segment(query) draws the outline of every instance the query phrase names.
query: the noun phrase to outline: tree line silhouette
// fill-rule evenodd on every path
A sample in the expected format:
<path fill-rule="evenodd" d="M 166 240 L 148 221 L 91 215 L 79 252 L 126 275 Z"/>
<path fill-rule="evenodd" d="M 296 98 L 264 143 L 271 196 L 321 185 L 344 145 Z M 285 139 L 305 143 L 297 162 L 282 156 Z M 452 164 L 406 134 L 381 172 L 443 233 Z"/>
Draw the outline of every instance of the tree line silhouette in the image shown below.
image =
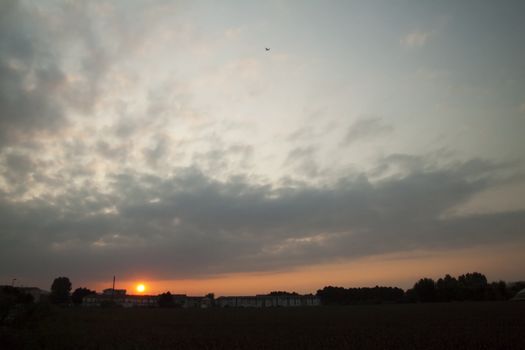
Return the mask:
<path fill-rule="evenodd" d="M 378 286 L 370 288 L 347 288 L 329 286 L 317 291 L 317 295 L 321 300 L 324 305 L 344 305 L 359 304 L 382 303 L 397 303 L 405 301 L 405 294 L 402 289 L 395 287 L 386 287 Z"/>
<path fill-rule="evenodd" d="M 467 301 L 500 300 L 506 300 L 511 298 L 519 291 L 525 287 L 525 283 L 521 281 L 510 286 L 503 281 L 488 283 L 486 278 L 483 274 L 476 272 L 461 275 L 457 278 L 448 275 L 435 281 L 429 278 L 422 278 L 410 289 L 406 291 L 406 296 L 409 301 L 430 302 Z"/>
<path fill-rule="evenodd" d="M 484 275 L 477 272 L 462 274 L 456 278 L 448 274 L 436 281 L 430 278 L 422 278 L 414 284 L 414 286 L 405 292 L 401 288 L 376 286 L 372 288 L 348 288 L 328 286 L 316 292 L 324 305 L 340 305 L 382 303 L 437 302 L 466 301 L 490 301 L 507 300 L 513 297 L 516 293 L 525 288 L 525 282 L 518 282 L 511 284 L 501 281 L 489 283 Z"/>

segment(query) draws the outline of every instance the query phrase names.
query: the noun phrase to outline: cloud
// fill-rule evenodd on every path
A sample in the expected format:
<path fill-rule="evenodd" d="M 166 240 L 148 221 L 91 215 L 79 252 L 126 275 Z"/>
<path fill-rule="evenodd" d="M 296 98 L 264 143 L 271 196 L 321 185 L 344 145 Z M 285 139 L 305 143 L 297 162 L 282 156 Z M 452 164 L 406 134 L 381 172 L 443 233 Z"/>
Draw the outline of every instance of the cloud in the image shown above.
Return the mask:
<path fill-rule="evenodd" d="M 0 6 L 2 17 L 0 21 L 0 106 L 0 147 L 9 144 L 26 142 L 35 138 L 52 137 L 65 128 L 69 126 L 71 121 L 68 114 L 74 111 L 90 113 L 96 105 L 100 94 L 100 85 L 111 65 L 112 57 L 93 27 L 92 16 L 97 7 L 95 3 L 91 6 L 80 3 L 66 3 L 51 7 L 37 7 L 17 1 L 4 1 Z M 76 57 L 75 64 L 71 63 L 70 57 Z"/>
<path fill-rule="evenodd" d="M 380 254 L 423 249 L 449 249 L 508 242 L 521 242 L 525 213 L 518 211 L 444 218 L 442 214 L 473 196 L 505 180 L 493 174 L 509 166 L 482 161 L 456 163 L 441 167 L 432 166 L 425 157 L 412 156 L 412 164 L 402 172 L 372 183 L 365 174 L 358 173 L 341 178 L 330 186 L 299 184 L 293 187 L 279 187 L 251 181 L 249 177 L 238 176 L 222 181 L 214 180 L 195 167 L 178 168 L 173 176 L 167 178 L 130 171 L 111 176 L 110 187 L 103 190 L 94 184 L 71 189 L 60 195 L 47 195 L 20 202 L 0 196 L 0 275 L 8 275 L 12 270 L 28 276 L 63 273 L 91 278 L 103 278 L 109 269 L 129 278 L 135 273 L 147 273 L 153 278 L 195 278 L 235 272 L 288 270 L 293 267 Z M 398 160 L 385 158 L 382 162 L 392 164 Z M 24 251 L 31 251 L 33 255 L 29 262 Z M 31 261 L 40 261 L 36 267 Z"/>
<path fill-rule="evenodd" d="M 400 39 L 400 44 L 403 46 L 411 48 L 422 47 L 426 45 L 432 34 L 431 32 L 425 32 L 417 30 L 414 31 L 409 33 Z"/>
<path fill-rule="evenodd" d="M 238 39 L 242 34 L 242 28 L 238 27 L 232 28 L 234 27 L 230 28 L 229 28 L 224 31 L 224 35 L 227 39 L 232 40 Z"/>
<path fill-rule="evenodd" d="M 143 48 L 146 33 L 154 32 L 158 6 L 130 7 L 119 8 L 122 4 L 109 5 L 98 2 L 62 2 L 40 6 L 18 1 L 3 1 L 0 5 L 2 16 L 0 20 L 0 104 L 0 147 L 31 143 L 36 144 L 69 132 L 83 122 L 93 124 L 101 108 L 107 116 L 117 104 L 104 105 L 113 96 L 116 84 L 130 91 L 133 74 L 121 64 Z M 144 19 L 139 24 L 128 19 L 127 13 L 134 10 L 138 11 Z"/>
<path fill-rule="evenodd" d="M 60 126 L 64 120 L 63 112 L 58 103 L 58 98 L 57 94 L 65 83 L 65 76 L 53 58 L 53 53 L 46 44 L 46 33 L 39 18 L 32 17 L 18 1 L 6 1 L 0 4 L 1 17 L 0 22 L 0 66 L 0 148 L 8 143 L 18 140 L 28 134 L 37 132 L 42 133 L 52 130 Z"/>
<path fill-rule="evenodd" d="M 22 154 L 12 153 L 8 153 L 5 160 L 6 169 L 9 173 L 8 178 L 12 178 L 14 180 L 21 177 L 25 177 L 29 173 L 33 167 L 33 163 L 30 157 L 26 155 Z"/>
<path fill-rule="evenodd" d="M 320 174 L 320 170 L 315 157 L 316 151 L 315 146 L 310 146 L 306 147 L 298 147 L 293 149 L 289 152 L 285 161 L 284 166 L 295 168 L 298 173 L 302 176 L 305 176 L 311 178 L 315 177 Z"/>
<path fill-rule="evenodd" d="M 358 141 L 365 140 L 377 137 L 383 135 L 387 134 L 393 131 L 393 127 L 384 123 L 381 118 L 373 117 L 369 117 L 360 119 L 353 123 L 349 128 L 343 141 L 346 144 L 350 144 Z"/>

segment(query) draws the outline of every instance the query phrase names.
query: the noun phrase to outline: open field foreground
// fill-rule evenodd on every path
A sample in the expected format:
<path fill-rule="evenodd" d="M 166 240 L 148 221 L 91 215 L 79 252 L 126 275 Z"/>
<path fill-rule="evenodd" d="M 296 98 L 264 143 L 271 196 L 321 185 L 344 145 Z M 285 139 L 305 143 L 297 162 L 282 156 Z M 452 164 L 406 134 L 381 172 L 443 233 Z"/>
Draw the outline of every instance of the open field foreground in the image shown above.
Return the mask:
<path fill-rule="evenodd" d="M 85 349 L 348 349 L 525 349 L 525 303 L 511 302 L 479 303 L 417 304 L 303 308 L 243 309 L 90 309 L 75 308 L 51 310 L 49 315 L 29 326 L 2 329 L 1 340 L 4 348 Z"/>

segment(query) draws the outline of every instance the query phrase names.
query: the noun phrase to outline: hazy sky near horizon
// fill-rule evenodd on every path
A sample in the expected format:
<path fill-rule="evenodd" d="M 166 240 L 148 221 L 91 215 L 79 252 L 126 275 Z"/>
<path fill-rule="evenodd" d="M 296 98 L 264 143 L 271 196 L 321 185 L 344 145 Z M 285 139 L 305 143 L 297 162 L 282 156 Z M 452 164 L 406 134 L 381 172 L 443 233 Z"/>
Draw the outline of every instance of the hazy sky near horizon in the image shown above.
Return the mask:
<path fill-rule="evenodd" d="M 263 292 L 281 287 L 310 292 L 325 285 L 402 284 L 420 277 L 484 269 L 490 279 L 523 280 L 525 237 L 525 2 L 521 1 L 136 1 L 1 1 L 0 9 L 0 285 L 15 279 L 25 284 L 48 287 L 54 277 L 68 275 L 76 286 L 99 286 L 114 275 L 125 281 L 148 281 L 158 289 L 187 290 L 196 293 L 213 290 Z"/>

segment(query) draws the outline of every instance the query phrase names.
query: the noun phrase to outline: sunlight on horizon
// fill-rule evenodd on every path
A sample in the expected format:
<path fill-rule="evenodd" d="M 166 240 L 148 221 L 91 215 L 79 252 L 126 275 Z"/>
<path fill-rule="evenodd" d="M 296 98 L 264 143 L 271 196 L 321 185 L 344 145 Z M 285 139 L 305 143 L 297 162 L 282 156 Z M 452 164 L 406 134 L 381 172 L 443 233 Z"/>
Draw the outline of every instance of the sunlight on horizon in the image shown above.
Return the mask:
<path fill-rule="evenodd" d="M 452 251 L 419 251 L 403 254 L 389 254 L 364 258 L 352 261 L 324 264 L 274 272 L 239 273 L 201 279 L 178 279 L 170 280 L 158 279 L 149 280 L 148 285 L 131 280 L 117 280 L 117 288 L 138 291 L 138 286 L 142 284 L 149 294 L 160 294 L 168 291 L 174 294 L 203 295 L 214 292 L 216 296 L 229 295 L 245 295 L 264 294 L 276 290 L 287 290 L 306 294 L 311 293 L 315 294 L 317 290 L 329 285 L 340 285 L 348 287 L 372 287 L 376 285 L 398 287 L 405 289 L 411 288 L 417 280 L 423 277 L 438 278 L 447 274 L 458 275 L 479 270 L 486 274 L 489 281 L 502 279 L 512 281 L 512 276 L 521 272 L 522 260 L 522 251 L 519 247 L 505 246 L 496 248 L 488 248 L 482 247 L 459 249 Z M 106 288 L 107 282 L 93 284 L 98 291 Z M 503 270 L 497 266 L 509 262 Z M 483 261 L 479 261 L 480 255 L 485 257 Z"/>
<path fill-rule="evenodd" d="M 141 293 L 145 292 L 146 288 L 144 284 L 140 283 L 142 284 L 138 284 L 136 287 L 136 291 L 140 293 Z"/>

